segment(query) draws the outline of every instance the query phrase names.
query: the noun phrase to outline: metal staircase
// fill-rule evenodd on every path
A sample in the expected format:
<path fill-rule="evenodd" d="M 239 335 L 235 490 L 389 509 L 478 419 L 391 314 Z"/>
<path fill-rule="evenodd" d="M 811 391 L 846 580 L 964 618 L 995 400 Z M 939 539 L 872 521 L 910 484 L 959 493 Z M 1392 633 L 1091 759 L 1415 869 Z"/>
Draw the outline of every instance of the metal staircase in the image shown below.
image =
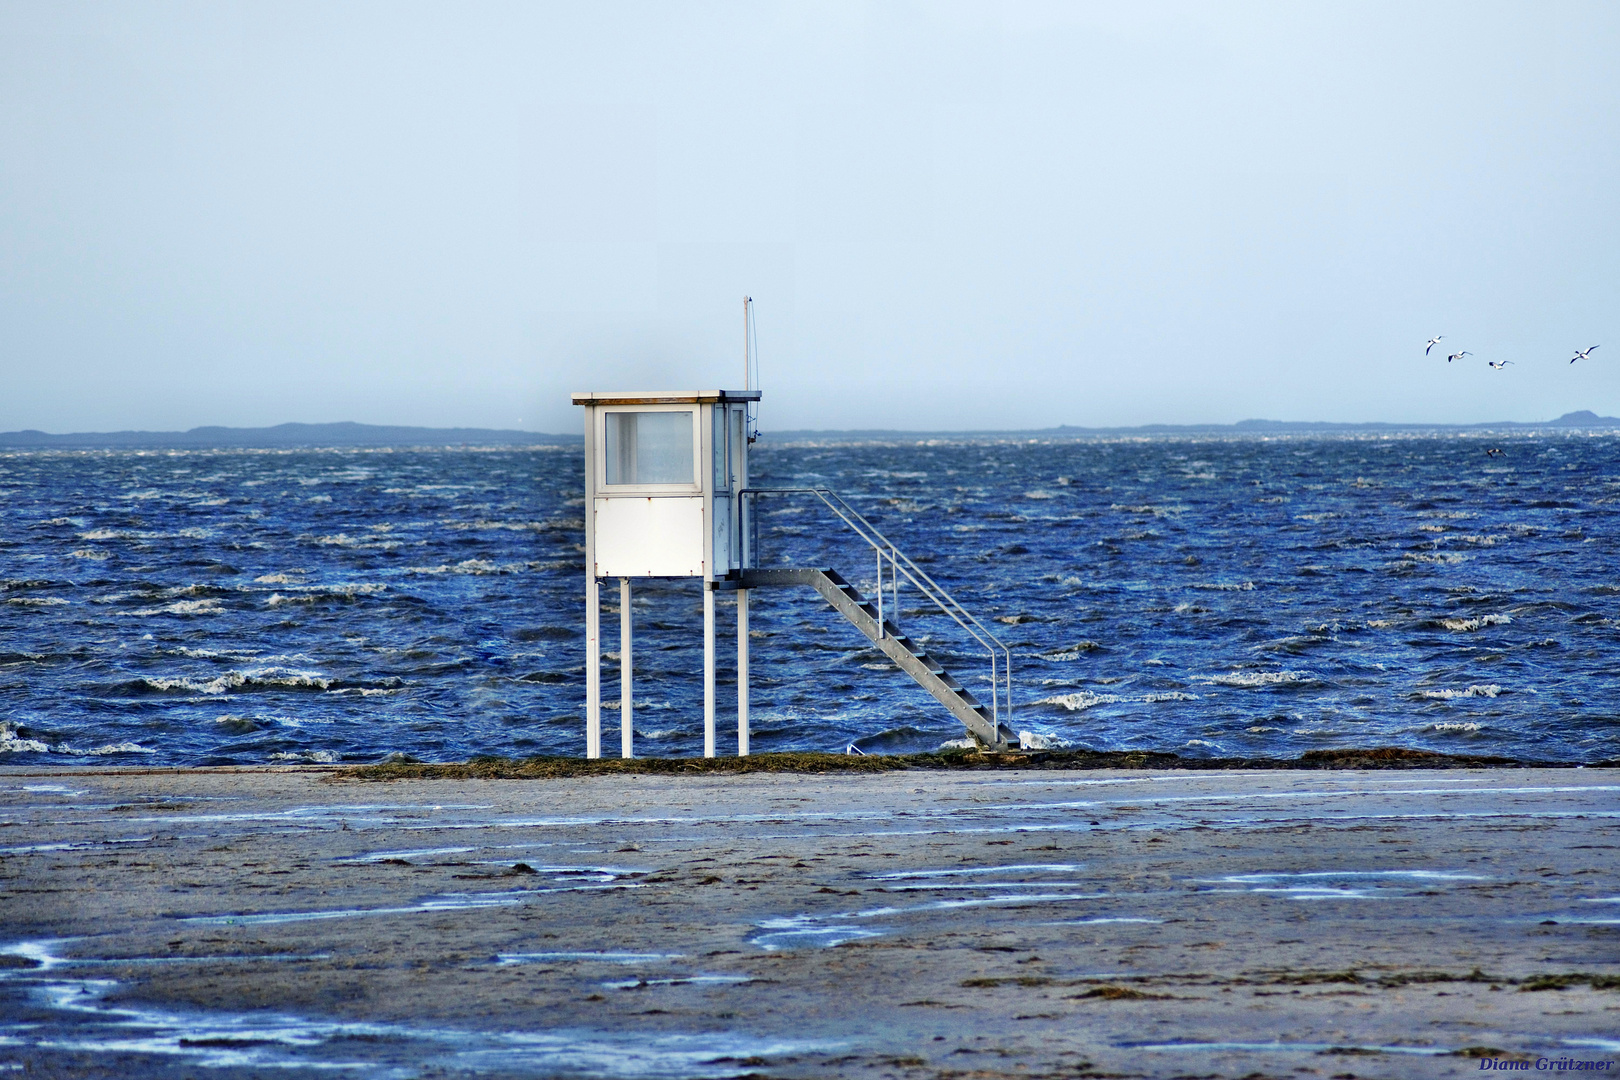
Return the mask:
<path fill-rule="evenodd" d="M 999 751 L 1018 744 L 1018 736 L 1011 728 L 1011 654 L 1007 646 L 836 493 L 820 488 L 745 489 L 741 495 L 815 495 L 876 552 L 878 576 L 875 602 L 869 600 L 833 569 L 797 568 L 748 568 L 738 572 L 737 585 L 743 589 L 810 585 L 842 615 L 965 725 L 972 738 L 987 749 Z M 886 562 L 890 572 L 891 612 L 899 619 L 899 584 L 902 577 L 962 628 L 987 653 L 990 661 L 990 702 L 986 706 L 884 614 L 884 571 Z M 751 536 L 747 542 L 749 562 L 758 546 Z"/>

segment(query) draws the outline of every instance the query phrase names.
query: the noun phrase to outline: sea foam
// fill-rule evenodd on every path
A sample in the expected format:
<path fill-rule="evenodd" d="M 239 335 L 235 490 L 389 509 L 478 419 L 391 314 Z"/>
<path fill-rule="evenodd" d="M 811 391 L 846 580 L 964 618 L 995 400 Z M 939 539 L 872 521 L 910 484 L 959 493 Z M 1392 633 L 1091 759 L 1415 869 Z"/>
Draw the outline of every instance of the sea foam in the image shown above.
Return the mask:
<path fill-rule="evenodd" d="M 1439 620 L 1440 625 L 1451 632 L 1473 632 L 1489 626 L 1508 625 L 1512 623 L 1512 617 L 1504 614 L 1489 614 L 1471 618 L 1443 618 Z"/>
<path fill-rule="evenodd" d="M 1309 672 L 1299 671 L 1267 671 L 1263 672 L 1238 672 L 1206 677 L 1205 681 L 1211 684 L 1239 688 L 1253 688 L 1304 683 L 1315 681 L 1315 676 Z"/>
<path fill-rule="evenodd" d="M 1469 686 L 1465 689 L 1448 689 L 1424 690 L 1419 692 L 1419 696 L 1426 699 L 1443 700 L 1478 697 L 1495 698 L 1504 692 L 1504 687 L 1494 684 L 1476 684 Z"/>

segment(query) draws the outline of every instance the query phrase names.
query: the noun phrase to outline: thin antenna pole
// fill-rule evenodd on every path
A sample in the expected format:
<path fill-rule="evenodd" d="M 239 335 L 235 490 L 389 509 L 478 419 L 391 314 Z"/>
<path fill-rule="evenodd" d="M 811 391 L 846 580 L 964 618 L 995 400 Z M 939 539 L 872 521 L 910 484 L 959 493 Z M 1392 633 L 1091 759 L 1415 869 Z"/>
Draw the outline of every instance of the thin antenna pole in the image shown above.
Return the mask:
<path fill-rule="evenodd" d="M 751 390 L 751 348 L 750 344 L 751 314 L 751 297 L 745 295 L 743 299 L 744 315 L 745 350 L 744 355 L 745 368 L 744 391 Z"/>

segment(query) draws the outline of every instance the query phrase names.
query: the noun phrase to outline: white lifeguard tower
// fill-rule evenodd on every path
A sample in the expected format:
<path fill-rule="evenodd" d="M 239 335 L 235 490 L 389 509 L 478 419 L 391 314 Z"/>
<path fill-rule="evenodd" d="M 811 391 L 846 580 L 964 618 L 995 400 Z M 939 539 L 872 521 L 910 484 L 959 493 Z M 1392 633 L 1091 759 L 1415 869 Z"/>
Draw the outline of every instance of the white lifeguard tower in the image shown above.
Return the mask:
<path fill-rule="evenodd" d="M 750 563 L 743 492 L 747 485 L 748 405 L 760 399 L 759 390 L 690 392 L 578 393 L 571 400 L 585 407 L 587 694 L 587 757 L 601 757 L 599 581 L 603 578 L 619 578 L 621 653 L 621 754 L 633 757 L 633 721 L 631 579 L 640 577 L 699 578 L 704 585 L 704 756 L 715 757 L 715 592 L 722 588 L 738 590 L 739 755 L 748 753 L 747 680 L 747 590 L 741 587 L 740 571 Z"/>
<path fill-rule="evenodd" d="M 586 751 L 590 759 L 602 756 L 600 581 L 619 579 L 621 755 L 633 757 L 633 639 L 631 584 L 633 578 L 699 578 L 703 589 L 704 756 L 716 756 L 715 592 L 737 592 L 737 646 L 738 756 L 749 754 L 749 590 L 763 587 L 810 586 L 963 723 L 973 740 L 987 749 L 1003 750 L 1019 741 L 1011 727 L 1011 650 L 838 494 L 822 488 L 749 488 L 748 449 L 753 440 L 749 408 L 762 397 L 757 389 L 674 392 L 575 393 L 571 400 L 585 409 L 586 657 Z M 876 597 L 871 603 L 833 569 L 759 567 L 752 534 L 755 498 L 766 495 L 814 496 L 876 552 Z M 898 597 L 902 578 L 989 655 L 988 704 L 980 701 L 917 643 L 900 631 Z M 884 614 L 886 587 L 891 618 Z"/>

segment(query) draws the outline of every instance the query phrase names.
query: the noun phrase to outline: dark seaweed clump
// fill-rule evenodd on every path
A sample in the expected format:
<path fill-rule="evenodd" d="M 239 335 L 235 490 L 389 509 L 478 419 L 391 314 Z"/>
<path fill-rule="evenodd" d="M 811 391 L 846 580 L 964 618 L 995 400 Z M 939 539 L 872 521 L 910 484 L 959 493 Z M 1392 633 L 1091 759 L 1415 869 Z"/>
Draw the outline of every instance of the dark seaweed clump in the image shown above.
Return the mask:
<path fill-rule="evenodd" d="M 871 773 L 925 769 L 990 769 L 1085 770 L 1110 769 L 1261 770 L 1265 769 L 1352 770 L 1573 767 L 1575 763 L 1518 760 L 1504 757 L 1444 754 L 1403 748 L 1314 750 L 1294 759 L 1254 758 L 1184 758 L 1174 754 L 1133 751 L 1056 750 L 992 753 L 963 749 L 900 755 L 845 755 L 816 752 L 759 753 L 748 757 L 596 759 L 554 756 L 521 758 L 479 757 L 465 762 L 435 763 L 397 761 L 332 770 L 334 779 L 381 781 L 417 779 L 539 779 L 627 774 L 734 774 L 764 772 L 805 773 Z M 1597 766 L 1612 767 L 1620 762 L 1602 762 Z"/>

